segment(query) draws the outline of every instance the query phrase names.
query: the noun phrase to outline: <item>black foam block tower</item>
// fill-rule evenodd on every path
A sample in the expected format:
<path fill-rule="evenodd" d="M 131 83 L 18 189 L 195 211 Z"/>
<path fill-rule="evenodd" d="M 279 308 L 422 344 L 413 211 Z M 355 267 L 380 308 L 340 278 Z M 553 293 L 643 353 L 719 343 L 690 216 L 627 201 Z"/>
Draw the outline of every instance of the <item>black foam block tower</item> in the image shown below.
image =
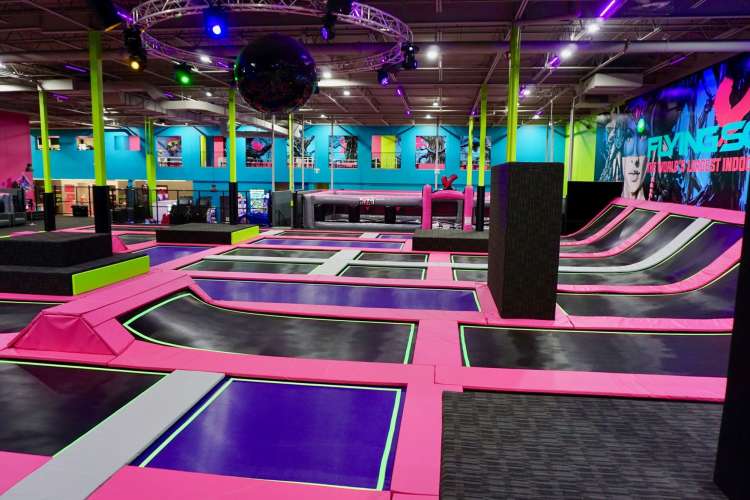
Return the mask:
<path fill-rule="evenodd" d="M 488 273 L 488 284 L 501 316 L 507 318 L 554 319 L 556 306 L 562 202 L 563 163 L 535 163 L 513 162 L 497 166 L 492 168 Z"/>
<path fill-rule="evenodd" d="M 730 499 L 750 499 L 750 424 L 750 310 L 748 306 L 750 302 L 750 210 L 746 214 L 743 244 L 737 291 L 734 323 L 727 375 L 727 384 L 714 478 L 716 483 Z"/>

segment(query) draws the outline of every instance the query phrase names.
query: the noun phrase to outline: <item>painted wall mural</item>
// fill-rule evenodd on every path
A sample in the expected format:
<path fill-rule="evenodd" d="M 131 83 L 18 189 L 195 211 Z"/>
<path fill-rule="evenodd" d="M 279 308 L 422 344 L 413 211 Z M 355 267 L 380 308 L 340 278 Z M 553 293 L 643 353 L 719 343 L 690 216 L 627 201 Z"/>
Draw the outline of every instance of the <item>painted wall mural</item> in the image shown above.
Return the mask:
<path fill-rule="evenodd" d="M 468 147 L 469 137 L 467 135 L 461 137 L 460 148 L 461 146 L 460 157 L 460 167 L 463 171 L 467 168 L 468 162 Z M 479 166 L 480 151 L 480 139 L 476 134 L 473 138 L 472 153 L 472 170 L 478 170 Z M 489 170 L 492 166 L 491 159 L 491 141 L 488 136 L 485 141 L 485 168 Z"/>
<path fill-rule="evenodd" d="M 356 136 L 342 135 L 329 136 L 329 145 L 330 165 L 334 168 L 357 168 L 358 164 L 358 141 Z"/>
<path fill-rule="evenodd" d="M 750 165 L 750 54 L 742 54 L 678 81 L 673 84 L 630 101 L 620 113 L 614 113 L 599 122 L 598 132 L 595 178 L 602 181 L 624 181 L 624 197 L 742 210 L 746 210 Z"/>
<path fill-rule="evenodd" d="M 416 138 L 416 167 L 419 169 L 425 169 L 436 170 L 445 169 L 446 155 L 446 142 L 444 136 L 418 136 Z"/>

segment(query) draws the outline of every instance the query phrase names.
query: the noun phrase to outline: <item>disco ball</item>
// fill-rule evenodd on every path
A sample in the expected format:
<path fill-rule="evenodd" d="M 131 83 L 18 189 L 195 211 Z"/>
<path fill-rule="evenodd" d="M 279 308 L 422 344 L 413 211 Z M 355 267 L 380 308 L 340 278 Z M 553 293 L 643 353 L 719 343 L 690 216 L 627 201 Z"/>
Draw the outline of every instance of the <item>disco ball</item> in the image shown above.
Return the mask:
<path fill-rule="evenodd" d="M 234 76 L 239 92 L 247 103 L 256 110 L 263 113 L 286 114 L 304 105 L 313 93 L 317 80 L 315 61 L 306 48 L 294 38 L 278 34 L 270 34 L 247 45 L 237 58 L 234 69 Z"/>

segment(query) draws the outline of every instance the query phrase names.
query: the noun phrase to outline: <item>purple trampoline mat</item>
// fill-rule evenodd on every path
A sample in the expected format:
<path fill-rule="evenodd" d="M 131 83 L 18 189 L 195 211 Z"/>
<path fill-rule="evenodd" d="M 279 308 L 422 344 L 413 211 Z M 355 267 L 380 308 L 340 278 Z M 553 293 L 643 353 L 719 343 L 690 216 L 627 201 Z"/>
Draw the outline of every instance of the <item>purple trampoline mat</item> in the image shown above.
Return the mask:
<path fill-rule="evenodd" d="M 380 234 L 377 238 L 384 239 L 399 239 L 406 240 L 411 239 L 413 238 L 413 234 L 409 233 L 406 233 L 402 234 Z"/>
<path fill-rule="evenodd" d="M 230 379 L 204 400 L 199 403 L 134 461 L 134 465 L 186 471 L 275 480 L 386 490 L 390 485 L 390 476 L 397 441 L 403 395 L 401 389 L 390 389 L 278 383 Z"/>
<path fill-rule="evenodd" d="M 211 297 L 218 300 L 258 302 L 289 303 L 401 309 L 420 309 L 462 311 L 479 311 L 473 290 L 386 287 L 277 282 L 200 279 L 196 283 Z"/>
<path fill-rule="evenodd" d="M 330 240 L 308 239 L 294 239 L 272 238 L 265 238 L 252 244 L 267 245 L 294 246 L 312 246 L 342 248 L 368 248 L 391 249 L 401 249 L 403 244 L 399 242 L 382 242 L 345 240 Z"/>
<path fill-rule="evenodd" d="M 204 251 L 210 248 L 206 246 L 179 246 L 159 245 L 136 252 L 138 254 L 147 254 L 150 258 L 150 265 L 155 266 L 170 261 L 191 255 L 198 252 Z"/>

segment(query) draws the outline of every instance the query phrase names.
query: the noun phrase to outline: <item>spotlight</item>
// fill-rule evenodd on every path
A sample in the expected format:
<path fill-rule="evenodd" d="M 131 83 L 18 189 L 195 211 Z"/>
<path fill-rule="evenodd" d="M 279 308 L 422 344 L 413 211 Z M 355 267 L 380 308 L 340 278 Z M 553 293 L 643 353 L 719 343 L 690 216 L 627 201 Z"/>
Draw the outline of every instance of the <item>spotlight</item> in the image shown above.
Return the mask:
<path fill-rule="evenodd" d="M 135 71 L 141 71 L 145 69 L 147 65 L 147 54 L 143 46 L 140 31 L 137 27 L 126 27 L 123 32 L 124 45 L 128 53 L 128 63 L 131 69 Z"/>
<path fill-rule="evenodd" d="M 211 97 L 213 96 L 212 92 L 208 91 L 206 91 L 205 94 L 206 97 Z"/>
<path fill-rule="evenodd" d="M 416 70 L 418 66 L 418 62 L 416 56 L 420 49 L 416 46 L 409 42 L 405 42 L 402 46 L 403 60 L 402 65 L 403 69 L 408 70 Z"/>
<path fill-rule="evenodd" d="M 404 90 L 402 86 L 400 84 L 396 89 L 396 95 L 399 97 L 403 97 L 404 95 Z"/>
<path fill-rule="evenodd" d="M 590 23 L 586 28 L 586 31 L 590 34 L 594 34 L 600 31 L 600 26 L 598 22 L 592 22 L 594 23 Z"/>
<path fill-rule="evenodd" d="M 337 20 L 337 16 L 331 12 L 329 12 L 324 15 L 322 22 L 323 24 L 320 31 L 321 36 L 325 41 L 329 41 L 334 39 L 336 35 L 335 31 L 335 27 Z"/>
<path fill-rule="evenodd" d="M 522 92 L 520 93 L 524 96 L 527 97 L 531 95 L 531 90 L 528 88 L 523 88 Z"/>
<path fill-rule="evenodd" d="M 330 13 L 334 12 L 339 13 L 345 15 L 350 15 L 352 11 L 352 0 L 328 0 L 326 6 L 326 11 Z"/>
<path fill-rule="evenodd" d="M 350 96 L 351 94 L 351 92 L 347 89 L 346 88 L 343 92 L 344 96 Z"/>
<path fill-rule="evenodd" d="M 646 133 L 647 129 L 647 125 L 645 120 L 642 116 L 638 121 L 636 125 L 636 130 L 639 135 L 643 135 Z"/>
<path fill-rule="evenodd" d="M 203 16 L 204 26 L 207 33 L 211 38 L 224 38 L 228 32 L 228 18 L 226 10 L 220 5 L 218 1 L 211 1 L 208 6 L 204 11 Z"/>
<path fill-rule="evenodd" d="M 332 72 L 329 70 L 324 70 L 322 73 L 323 80 L 324 79 L 331 79 L 332 77 Z"/>
<path fill-rule="evenodd" d="M 176 65 L 174 75 L 176 80 L 180 85 L 187 86 L 192 85 L 193 81 L 193 68 L 185 63 L 181 63 Z"/>
<path fill-rule="evenodd" d="M 541 114 L 538 112 L 536 112 L 532 117 L 533 120 L 537 120 L 541 118 Z"/>
<path fill-rule="evenodd" d="M 432 106 L 433 107 L 437 107 L 439 106 L 439 102 L 437 101 L 433 101 Z"/>
<path fill-rule="evenodd" d="M 386 68 L 382 68 L 377 71 L 377 77 L 378 83 L 382 86 L 387 86 L 390 84 L 391 78 L 390 80 L 390 75 L 387 69 Z"/>
<path fill-rule="evenodd" d="M 439 52 L 439 48 L 436 46 L 431 46 L 426 54 L 427 58 L 432 61 L 434 61 L 438 59 L 440 53 Z"/>
<path fill-rule="evenodd" d="M 211 64 L 212 62 L 211 58 L 208 56 L 204 54 L 201 54 L 199 60 L 200 58 L 200 61 L 206 64 Z"/>
<path fill-rule="evenodd" d="M 570 45 L 562 50 L 560 53 L 560 59 L 565 60 L 570 58 L 573 54 L 575 50 L 575 46 L 574 45 Z"/>
<path fill-rule="evenodd" d="M 322 119 L 326 119 L 327 117 L 327 115 L 323 114 L 321 114 L 320 117 Z"/>
<path fill-rule="evenodd" d="M 425 118 L 428 120 L 432 119 L 432 115 L 431 114 L 427 114 Z"/>

